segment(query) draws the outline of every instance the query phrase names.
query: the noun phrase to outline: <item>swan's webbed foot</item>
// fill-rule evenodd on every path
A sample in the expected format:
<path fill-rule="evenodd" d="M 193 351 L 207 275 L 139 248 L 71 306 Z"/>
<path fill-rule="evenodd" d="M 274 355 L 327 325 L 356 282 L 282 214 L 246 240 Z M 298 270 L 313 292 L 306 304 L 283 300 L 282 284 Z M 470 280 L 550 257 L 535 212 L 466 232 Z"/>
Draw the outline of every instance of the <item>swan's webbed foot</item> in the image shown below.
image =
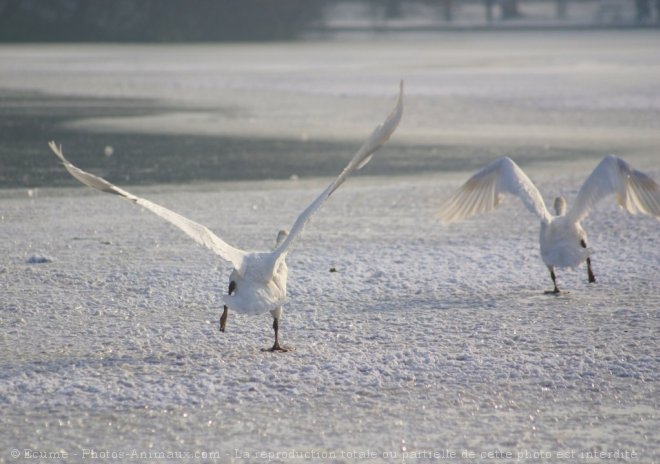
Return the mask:
<path fill-rule="evenodd" d="M 562 293 L 558 288 L 553 289 L 555 290 L 548 290 L 544 291 L 544 294 L 551 294 L 558 295 Z"/>
<path fill-rule="evenodd" d="M 220 331 L 225 333 L 225 329 L 228 316 L 228 308 L 225 304 L 224 309 L 224 310 L 220 318 Z"/>
<path fill-rule="evenodd" d="M 277 342 L 270 348 L 265 348 L 260 351 L 264 352 L 286 352 L 293 351 L 291 350 L 293 349 L 281 347 Z"/>

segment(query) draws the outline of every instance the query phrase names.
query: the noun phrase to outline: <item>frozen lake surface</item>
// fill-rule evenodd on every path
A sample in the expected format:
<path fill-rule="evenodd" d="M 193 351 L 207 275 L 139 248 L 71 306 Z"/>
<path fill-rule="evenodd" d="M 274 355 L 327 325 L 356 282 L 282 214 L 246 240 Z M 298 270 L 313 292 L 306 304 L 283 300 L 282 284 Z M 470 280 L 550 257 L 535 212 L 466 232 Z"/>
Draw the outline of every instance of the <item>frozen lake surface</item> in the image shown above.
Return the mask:
<path fill-rule="evenodd" d="M 538 251 L 538 222 L 513 199 L 492 214 L 446 228 L 434 216 L 439 203 L 481 163 L 511 152 L 549 200 L 561 193 L 571 202 L 582 182 L 605 153 L 614 152 L 659 179 L 660 50 L 657 33 L 447 35 L 424 40 L 215 46 L 0 46 L 3 129 L 1 158 L 17 173 L 48 167 L 35 188 L 0 189 L 0 408 L 0 462 L 13 462 L 11 450 L 68 453 L 72 462 L 115 454 L 150 453 L 153 462 L 163 462 L 161 453 L 182 453 L 185 461 L 251 462 L 347 462 L 557 462 L 567 452 L 567 462 L 594 462 L 585 452 L 636 453 L 630 462 L 657 462 L 660 445 L 658 411 L 660 274 L 660 223 L 647 217 L 626 216 L 609 199 L 585 220 L 597 283 L 587 284 L 586 268 L 558 271 L 559 286 L 571 292 L 557 297 L 542 294 L 552 284 Z M 288 258 L 290 299 L 281 326 L 283 341 L 296 351 L 276 355 L 259 351 L 272 343 L 271 317 L 230 315 L 226 334 L 217 329 L 230 268 L 147 211 L 75 184 L 46 149 L 47 139 L 61 140 L 71 160 L 208 226 L 228 242 L 247 249 L 269 249 L 279 228 L 287 227 L 324 186 L 349 156 L 393 103 L 399 78 L 406 79 L 406 111 L 391 146 L 376 156 L 363 175 L 350 179 L 315 218 Z M 246 149 L 215 153 L 218 166 L 228 172 L 219 182 L 186 182 L 158 177 L 159 167 L 176 170 L 177 154 L 198 150 L 192 159 L 205 160 L 213 140 L 262 140 L 264 153 L 275 140 L 296 154 L 263 161 L 282 168 L 273 177 L 244 162 L 252 174 L 233 182 L 227 158 L 241 162 Z M 298 181 L 300 152 L 321 145 L 332 162 L 312 163 Z M 130 173 L 140 161 L 142 142 L 152 150 L 142 172 Z M 187 167 L 190 179 L 209 167 Z M 103 155 L 105 145 L 116 146 L 113 156 Z M 143 171 L 150 185 L 138 185 Z M 500 453 L 499 461 L 481 453 Z M 166 159 L 159 164 L 157 146 Z"/>

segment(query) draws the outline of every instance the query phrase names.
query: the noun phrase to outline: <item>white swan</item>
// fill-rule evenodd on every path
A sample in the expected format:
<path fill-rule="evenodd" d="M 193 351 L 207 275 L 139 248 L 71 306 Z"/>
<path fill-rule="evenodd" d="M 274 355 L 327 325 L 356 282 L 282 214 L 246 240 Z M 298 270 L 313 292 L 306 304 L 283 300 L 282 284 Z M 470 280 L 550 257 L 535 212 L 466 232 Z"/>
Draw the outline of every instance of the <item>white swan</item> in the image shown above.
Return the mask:
<path fill-rule="evenodd" d="M 597 202 L 612 193 L 621 207 L 632 214 L 639 212 L 660 218 L 660 186 L 647 175 L 634 169 L 622 159 L 610 155 L 603 158 L 582 186 L 572 208 L 568 211 L 564 197 L 557 197 L 554 203 L 555 217 L 549 212 L 539 191 L 517 164 L 507 157 L 500 158 L 478 171 L 441 206 L 439 216 L 446 224 L 493 210 L 501 203 L 503 194 L 508 193 L 519 197 L 528 210 L 537 215 L 541 219 L 540 242 L 541 257 L 548 268 L 555 288 L 547 293 L 559 294 L 554 267 L 576 267 L 586 260 L 589 283 L 595 282 L 590 259 L 591 250 L 587 248 L 585 232 L 580 224 Z"/>
<path fill-rule="evenodd" d="M 257 252 L 249 252 L 238 249 L 228 244 L 204 226 L 143 198 L 138 197 L 112 184 L 101 178 L 77 168 L 64 157 L 62 149 L 53 142 L 49 142 L 49 147 L 60 159 L 69 173 L 83 184 L 105 192 L 118 195 L 151 211 L 179 228 L 198 243 L 208 248 L 232 264 L 233 270 L 230 275 L 229 294 L 223 296 L 224 310 L 220 320 L 220 330 L 224 332 L 229 308 L 240 313 L 259 314 L 270 311 L 274 320 L 273 325 L 275 341 L 272 347 L 267 351 L 288 351 L 280 346 L 278 337 L 279 321 L 286 298 L 286 286 L 288 270 L 285 261 L 288 251 L 305 226 L 324 203 L 352 172 L 359 169 L 369 162 L 375 152 L 386 142 L 397 127 L 402 116 L 403 108 L 403 82 L 401 82 L 399 95 L 395 107 L 383 123 L 376 128 L 339 175 L 297 218 L 289 233 L 282 231 L 278 234 L 276 247 L 273 251 Z"/>

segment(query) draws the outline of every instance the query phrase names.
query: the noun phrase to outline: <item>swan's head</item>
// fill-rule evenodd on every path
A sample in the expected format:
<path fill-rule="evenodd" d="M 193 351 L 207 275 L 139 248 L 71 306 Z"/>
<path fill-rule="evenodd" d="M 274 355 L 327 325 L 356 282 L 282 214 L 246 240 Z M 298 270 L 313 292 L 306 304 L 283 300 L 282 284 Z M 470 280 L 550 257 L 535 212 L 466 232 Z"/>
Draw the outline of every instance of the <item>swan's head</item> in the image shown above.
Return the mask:
<path fill-rule="evenodd" d="M 287 238 L 288 234 L 289 234 L 287 230 L 280 230 L 278 233 L 276 241 L 276 246 L 278 246 Z"/>
<path fill-rule="evenodd" d="M 555 212 L 557 216 L 561 216 L 565 215 L 567 207 L 567 203 L 563 196 L 560 196 L 556 198 L 554 202 L 554 206 Z"/>

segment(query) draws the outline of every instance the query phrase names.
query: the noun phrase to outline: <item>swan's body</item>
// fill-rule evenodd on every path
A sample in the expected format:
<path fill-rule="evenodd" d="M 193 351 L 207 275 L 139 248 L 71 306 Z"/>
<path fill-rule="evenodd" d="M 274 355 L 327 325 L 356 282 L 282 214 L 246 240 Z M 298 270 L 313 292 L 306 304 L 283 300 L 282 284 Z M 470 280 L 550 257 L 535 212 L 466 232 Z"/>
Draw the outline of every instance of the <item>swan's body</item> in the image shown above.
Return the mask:
<path fill-rule="evenodd" d="M 102 191 L 118 195 L 149 210 L 178 227 L 198 243 L 208 248 L 232 264 L 233 268 L 229 281 L 229 293 L 222 297 L 225 306 L 220 322 L 220 329 L 224 331 L 229 309 L 245 314 L 260 314 L 270 311 L 274 319 L 275 342 L 270 351 L 283 350 L 278 343 L 278 324 L 287 295 L 286 287 L 288 270 L 285 260 L 290 247 L 316 212 L 351 173 L 368 163 L 375 152 L 387 141 L 398 125 L 403 112 L 403 83 L 401 83 L 399 96 L 395 108 L 383 123 L 377 127 L 337 178 L 302 212 L 293 225 L 290 232 L 280 231 L 274 251 L 248 252 L 229 245 L 205 227 L 161 206 L 136 196 L 115 186 L 101 178 L 77 168 L 65 158 L 60 147 L 51 141 L 49 145 L 53 152 L 59 157 L 70 174 L 84 184 Z"/>
<path fill-rule="evenodd" d="M 553 268 L 573 268 L 587 261 L 589 282 L 596 282 L 591 269 L 590 250 L 587 246 L 587 235 L 579 222 L 585 218 L 596 203 L 610 194 L 614 194 L 619 205 L 631 214 L 639 212 L 660 218 L 660 186 L 645 174 L 634 169 L 622 159 L 610 155 L 603 158 L 580 189 L 573 207 L 567 210 L 566 202 L 562 197 L 556 198 L 554 206 L 555 214 L 550 214 L 539 191 L 517 164 L 507 157 L 500 158 L 478 171 L 441 206 L 440 216 L 444 222 L 448 223 L 467 218 L 475 214 L 488 212 L 500 205 L 504 193 L 518 196 L 525 206 L 540 219 L 540 245 L 541 257 L 549 270 L 554 284 L 553 293 L 559 293 Z"/>
<path fill-rule="evenodd" d="M 574 268 L 585 262 L 591 253 L 590 249 L 582 246 L 582 242 L 586 243 L 587 236 L 586 233 L 580 224 L 569 220 L 564 216 L 553 216 L 547 221 L 541 221 L 539 242 L 540 246 L 541 257 L 546 265 L 561 268 Z"/>

